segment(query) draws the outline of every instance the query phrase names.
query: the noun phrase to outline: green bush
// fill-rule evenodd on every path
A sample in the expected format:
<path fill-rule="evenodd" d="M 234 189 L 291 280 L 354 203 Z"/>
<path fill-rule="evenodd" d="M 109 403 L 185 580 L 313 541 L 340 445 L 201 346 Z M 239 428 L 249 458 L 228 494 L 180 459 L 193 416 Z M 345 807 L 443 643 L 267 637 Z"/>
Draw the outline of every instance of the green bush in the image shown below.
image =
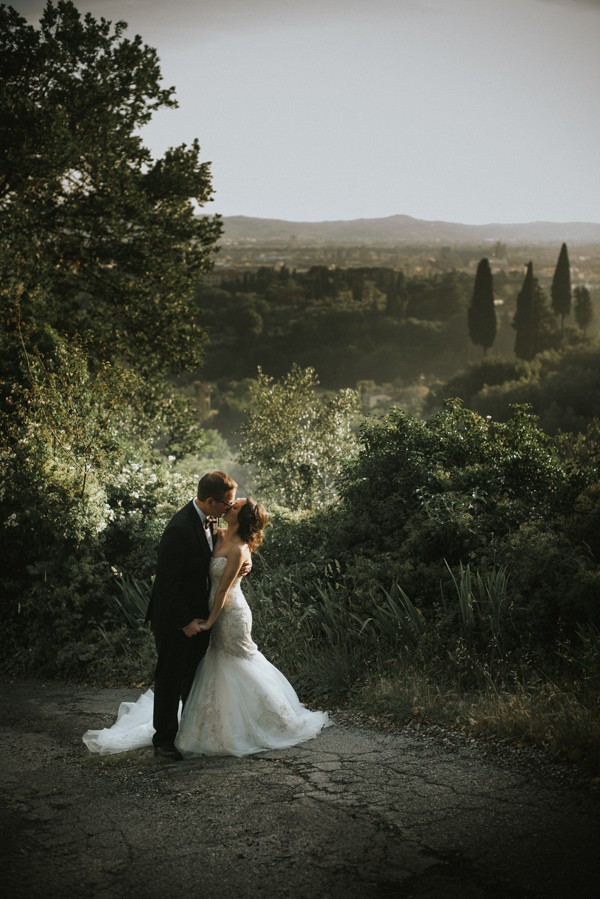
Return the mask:
<path fill-rule="evenodd" d="M 540 425 L 547 433 L 556 434 L 562 431 L 577 433 L 585 431 L 592 420 L 600 418 L 600 346 L 590 341 L 540 353 L 532 362 L 502 360 L 491 358 L 469 366 L 430 395 L 428 409 L 434 409 L 444 398 L 455 397 L 462 399 L 467 406 L 482 415 L 488 415 L 498 420 L 509 419 L 511 406 L 518 404 L 528 404 L 539 418 Z"/>
<path fill-rule="evenodd" d="M 493 422 L 453 401 L 426 423 L 393 409 L 387 417 L 362 427 L 358 457 L 347 464 L 340 485 L 341 501 L 316 515 L 279 513 L 250 580 L 253 600 L 259 604 L 259 628 L 273 653 L 292 668 L 301 682 L 315 686 L 306 657 L 330 655 L 332 670 L 326 678 L 322 661 L 317 667 L 331 690 L 357 691 L 370 673 L 418 667 L 446 682 L 468 689 L 509 683 L 535 666 L 557 667 L 559 641 L 574 639 L 580 627 L 595 627 L 600 623 L 597 561 L 598 489 L 591 445 L 581 437 L 574 442 L 548 437 L 530 411 L 517 406 L 507 422 Z M 357 664 L 347 662 L 351 647 Z"/>
<path fill-rule="evenodd" d="M 138 427 L 127 427 L 129 411 L 117 372 L 94 377 L 87 369 L 81 350 L 56 338 L 48 343 L 48 355 L 38 373 L 31 367 L 23 385 L 6 392 L 0 411 L 0 525 L 2 532 L 0 559 L 0 587 L 2 597 L 0 651 L 4 671 L 67 676 L 89 676 L 91 672 L 134 669 L 140 653 L 147 657 L 148 629 L 138 627 L 119 637 L 129 662 L 118 662 L 111 655 L 116 636 L 127 623 L 118 605 L 114 571 L 125 571 L 132 576 L 149 579 L 153 573 L 158 540 L 165 522 L 190 492 L 167 459 L 160 459 L 140 437 Z M 119 461 L 130 458 L 145 461 L 132 463 Z"/>

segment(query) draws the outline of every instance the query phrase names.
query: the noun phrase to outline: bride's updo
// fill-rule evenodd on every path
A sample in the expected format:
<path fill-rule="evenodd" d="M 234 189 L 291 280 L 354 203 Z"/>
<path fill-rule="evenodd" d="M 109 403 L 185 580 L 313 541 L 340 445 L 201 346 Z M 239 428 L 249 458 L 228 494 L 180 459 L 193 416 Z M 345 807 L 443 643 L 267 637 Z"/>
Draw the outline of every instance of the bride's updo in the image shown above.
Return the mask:
<path fill-rule="evenodd" d="M 251 551 L 259 547 L 264 538 L 264 531 L 269 519 L 267 512 L 262 505 L 249 497 L 246 502 L 240 509 L 238 516 L 238 533 L 242 540 L 246 543 Z"/>

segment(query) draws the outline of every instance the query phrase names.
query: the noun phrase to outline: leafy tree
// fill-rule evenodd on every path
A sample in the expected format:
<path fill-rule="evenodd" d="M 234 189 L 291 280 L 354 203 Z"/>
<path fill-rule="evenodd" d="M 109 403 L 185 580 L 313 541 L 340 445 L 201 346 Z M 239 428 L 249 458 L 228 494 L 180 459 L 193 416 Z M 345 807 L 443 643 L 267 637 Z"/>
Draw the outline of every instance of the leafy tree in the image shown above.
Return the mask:
<path fill-rule="evenodd" d="M 480 259 L 477 270 L 471 303 L 468 312 L 468 323 L 470 340 L 475 344 L 482 346 L 484 356 L 493 344 L 497 329 L 496 315 L 494 305 L 494 296 L 493 279 L 488 259 Z"/>
<path fill-rule="evenodd" d="M 406 311 L 407 317 L 443 321 L 450 319 L 454 315 L 463 312 L 468 305 L 471 287 L 470 280 L 467 275 L 453 270 L 427 279 L 419 278 L 410 280 L 407 285 L 408 299 Z"/>
<path fill-rule="evenodd" d="M 487 394 L 492 388 L 530 376 L 529 364 L 519 360 L 510 360 L 498 357 L 487 357 L 479 362 L 471 363 L 451 377 L 448 381 L 432 389 L 424 407 L 431 412 L 445 400 L 456 398 L 463 401 L 467 407 L 479 412 L 477 401 L 482 394 Z"/>
<path fill-rule="evenodd" d="M 221 227 L 218 219 L 196 218 L 192 197 L 201 205 L 211 197 L 210 171 L 199 159 L 199 144 L 171 149 L 154 161 L 138 134 L 156 109 L 176 106 L 172 89 L 161 89 L 157 52 L 124 36 L 125 24 L 80 15 L 72 2 L 48 2 L 37 30 L 11 8 L 0 5 L 0 299 L 3 311 L 0 347 L 0 584 L 3 623 L 0 655 L 16 668 L 67 674 L 84 671 L 93 655 L 108 651 L 114 661 L 112 634 L 120 614 L 114 600 L 114 567 L 147 579 L 151 574 L 160 527 L 172 512 L 174 494 L 183 492 L 167 461 L 153 452 L 160 436 L 162 447 L 183 452 L 190 439 L 190 416 L 166 385 L 165 375 L 198 363 L 202 356 L 202 332 L 188 303 L 198 275 L 210 265 L 210 252 Z M 123 653 L 129 654 L 129 638 L 123 639 Z"/>
<path fill-rule="evenodd" d="M 254 404 L 242 428 L 241 461 L 254 467 L 258 484 L 269 496 L 288 508 L 316 509 L 328 505 L 336 496 L 336 480 L 346 459 L 352 455 L 353 443 L 351 424 L 358 407 L 358 395 L 355 390 L 345 389 L 329 397 L 318 396 L 318 381 L 315 370 L 295 365 L 279 383 L 259 370 L 253 393 Z"/>
<path fill-rule="evenodd" d="M 342 486 L 343 514 L 349 526 L 340 533 L 341 542 L 349 541 L 350 552 L 364 543 L 373 551 L 399 552 L 426 561 L 445 558 L 457 561 L 508 534 L 521 523 L 533 519 L 541 520 L 553 513 L 572 495 L 568 479 L 553 442 L 539 427 L 527 407 L 514 407 L 508 423 L 495 422 L 463 408 L 458 400 L 448 400 L 441 411 L 423 422 L 393 408 L 383 421 L 367 422 L 359 432 L 360 452 L 345 469 Z M 363 519 L 360 511 L 376 508 L 378 528 Z"/>
<path fill-rule="evenodd" d="M 457 396 L 471 409 L 482 415 L 489 415 L 495 420 L 508 420 L 513 405 L 530 405 L 539 418 L 540 426 L 548 433 L 583 433 L 600 417 L 600 345 L 590 342 L 567 346 L 560 350 L 548 350 L 539 354 L 530 362 L 517 359 L 513 361 L 489 358 L 460 372 L 444 385 L 436 389 L 427 405 L 432 410 L 445 399 Z"/>
<path fill-rule="evenodd" d="M 593 309 L 589 290 L 583 286 L 579 286 L 574 290 L 575 302 L 574 312 L 577 324 L 581 329 L 585 335 L 588 328 L 593 318 Z"/>
<path fill-rule="evenodd" d="M 148 581 L 154 568 L 156 547 L 160 529 L 173 510 L 172 496 L 183 493 L 170 478 L 170 463 L 151 452 L 152 434 L 134 402 L 138 394 L 139 379 L 107 362 L 90 371 L 86 349 L 79 340 L 67 340 L 46 327 L 36 341 L 45 351 L 26 355 L 23 366 L 29 373 L 28 383 L 9 385 L 0 412 L 0 653 L 2 670 L 70 675 L 90 672 L 90 666 L 103 664 L 115 677 L 122 660 L 133 674 L 138 653 L 123 630 L 123 623 L 115 601 L 114 568 Z M 140 651 L 145 640 L 141 629 L 136 640 Z M 121 651 L 116 645 L 123 636 Z"/>
<path fill-rule="evenodd" d="M 198 142 L 168 150 L 161 159 L 154 160 L 138 134 L 157 109 L 177 106 L 172 88 L 161 88 L 157 52 L 143 44 L 140 37 L 125 38 L 126 24 L 81 15 L 70 0 L 47 3 L 37 30 L 10 7 L 0 6 L 0 110 L 4 124 L 0 136 L 0 280 L 11 323 L 19 319 L 31 327 L 47 325 L 69 334 L 86 334 L 91 338 L 98 360 L 120 357 L 145 372 L 165 372 L 199 363 L 202 335 L 187 303 L 198 275 L 209 266 L 211 249 L 220 232 L 220 220 L 195 216 L 192 197 L 202 206 L 212 193 L 209 166 L 200 162 Z"/>
<path fill-rule="evenodd" d="M 284 377 L 292 361 L 303 367 L 318 370 L 321 385 L 334 390 L 361 380 L 390 381 L 431 373 L 444 377 L 457 369 L 464 357 L 465 335 L 464 315 L 474 280 L 465 273 L 453 272 L 429 278 L 415 277 L 405 281 L 403 273 L 384 267 L 349 269 L 314 266 L 307 271 L 296 271 L 282 283 L 277 270 L 262 269 L 252 273 L 223 273 L 219 287 L 200 281 L 195 296 L 199 320 L 209 337 L 205 365 L 206 377 L 242 379 L 253 377 L 259 365 L 273 377 Z M 249 326 L 240 327 L 241 309 Z M 356 298 L 351 297 L 356 286 Z"/>
<path fill-rule="evenodd" d="M 394 276 L 390 281 L 386 289 L 386 313 L 393 317 L 398 317 L 403 314 L 406 306 L 407 296 L 406 285 L 404 273 L 401 271 L 396 273 L 392 273 Z"/>
<path fill-rule="evenodd" d="M 135 434 L 137 429 L 132 409 L 132 397 L 138 384 L 137 379 L 107 363 L 101 364 L 93 375 L 90 373 L 86 351 L 79 341 L 68 343 L 51 331 L 46 338 L 54 344 L 52 350 L 44 356 L 38 351 L 34 358 L 26 357 L 31 380 L 27 392 L 27 401 L 20 409 L 24 433 L 30 425 L 49 446 L 48 469 L 62 470 L 60 481 L 71 484 L 72 495 L 84 498 L 90 476 L 98 476 L 115 465 L 123 448 L 122 433 Z M 9 434 L 11 425 L 7 419 L 6 424 Z"/>
<path fill-rule="evenodd" d="M 552 348 L 559 348 L 561 341 L 561 337 L 556 327 L 556 323 L 554 317 L 548 304 L 547 296 L 537 279 L 534 279 L 534 318 L 535 350 L 536 354 Z"/>
<path fill-rule="evenodd" d="M 563 243 L 560 251 L 551 286 L 551 292 L 552 308 L 555 314 L 561 318 L 561 327 L 564 331 L 564 319 L 570 313 L 571 307 L 571 290 L 570 267 L 567 246 Z"/>

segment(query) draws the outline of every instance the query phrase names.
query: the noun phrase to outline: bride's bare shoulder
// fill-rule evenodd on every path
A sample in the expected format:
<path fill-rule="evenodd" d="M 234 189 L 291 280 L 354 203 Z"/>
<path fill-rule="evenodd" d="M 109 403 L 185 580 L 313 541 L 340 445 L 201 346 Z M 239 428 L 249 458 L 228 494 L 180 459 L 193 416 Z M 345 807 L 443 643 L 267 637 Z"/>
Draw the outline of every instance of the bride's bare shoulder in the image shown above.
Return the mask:
<path fill-rule="evenodd" d="M 232 541 L 224 540 L 215 544 L 214 549 L 213 558 L 221 557 L 230 560 L 238 561 L 243 557 L 245 545 Z"/>

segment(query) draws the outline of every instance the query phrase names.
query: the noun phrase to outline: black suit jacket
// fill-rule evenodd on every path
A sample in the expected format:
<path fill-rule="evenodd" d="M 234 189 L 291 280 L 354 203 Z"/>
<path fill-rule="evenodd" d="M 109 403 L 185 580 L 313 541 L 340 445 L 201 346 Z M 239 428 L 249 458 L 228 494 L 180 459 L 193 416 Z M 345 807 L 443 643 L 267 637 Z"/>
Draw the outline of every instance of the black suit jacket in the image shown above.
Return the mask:
<path fill-rule="evenodd" d="M 171 630 L 182 629 L 195 618 L 207 619 L 209 614 L 208 600 L 209 594 L 209 567 L 211 552 L 204 529 L 194 504 L 191 500 L 187 505 L 177 512 L 166 527 L 159 544 L 156 576 L 152 589 L 146 620 L 151 622 L 153 632 L 158 636 L 165 635 Z"/>

